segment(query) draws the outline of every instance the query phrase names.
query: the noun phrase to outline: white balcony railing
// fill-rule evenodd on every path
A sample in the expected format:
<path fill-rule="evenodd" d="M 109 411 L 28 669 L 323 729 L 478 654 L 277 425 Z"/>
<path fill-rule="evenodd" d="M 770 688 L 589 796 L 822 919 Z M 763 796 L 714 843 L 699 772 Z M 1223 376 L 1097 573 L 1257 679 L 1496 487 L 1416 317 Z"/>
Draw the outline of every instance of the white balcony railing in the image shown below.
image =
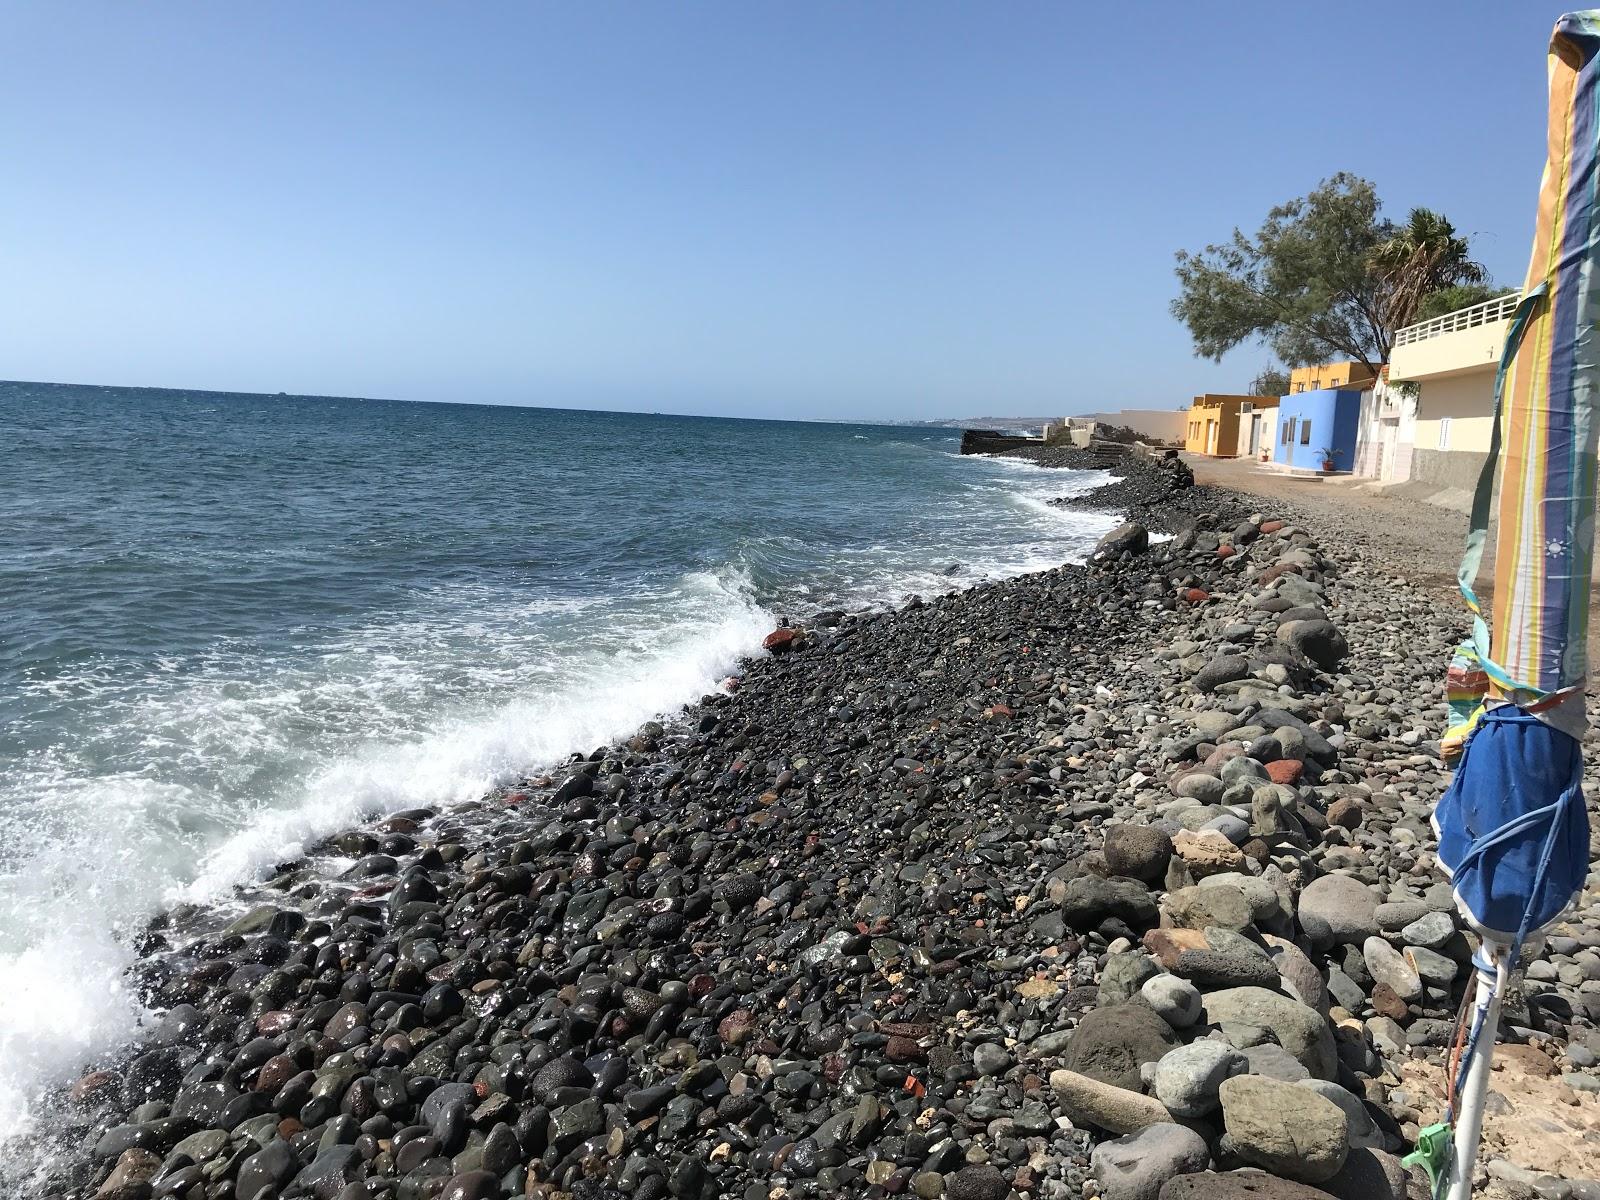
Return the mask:
<path fill-rule="evenodd" d="M 1426 340 L 1446 334 L 1491 324 L 1510 318 L 1521 298 L 1521 291 L 1514 291 L 1503 296 L 1445 314 L 1436 318 L 1402 328 L 1395 334 L 1394 347 L 1402 346 Z"/>

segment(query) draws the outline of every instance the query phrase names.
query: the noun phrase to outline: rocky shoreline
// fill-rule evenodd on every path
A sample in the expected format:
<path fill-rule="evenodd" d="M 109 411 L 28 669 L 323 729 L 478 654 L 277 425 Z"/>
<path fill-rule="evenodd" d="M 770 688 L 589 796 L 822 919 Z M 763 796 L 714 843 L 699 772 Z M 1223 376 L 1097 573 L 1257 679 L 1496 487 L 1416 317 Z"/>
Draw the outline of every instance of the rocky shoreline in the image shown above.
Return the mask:
<path fill-rule="evenodd" d="M 1090 561 L 875 613 L 826 613 L 775 634 L 728 692 L 475 806 L 403 813 L 332 840 L 351 865 L 335 880 L 289 866 L 259 892 L 268 898 L 224 930 L 202 912 L 174 912 L 151 927 L 138 982 L 160 1019 L 140 1045 L 84 1076 L 61 1101 L 64 1150 L 41 1194 L 110 1200 L 604 1198 L 918 1195 L 926 1200 L 1198 1200 L 1404 1197 L 1413 1185 L 1395 1157 L 1438 1112 L 1439 1064 L 1471 950 L 1432 864 L 1427 816 L 1446 779 L 1436 754 L 1444 655 L 1459 631 L 1449 615 L 1297 512 L 1254 513 L 1249 499 L 1195 486 L 1181 461 L 1127 459 L 1117 484 L 1071 503 L 1129 512 Z M 1553 1095 L 1544 1178 L 1485 1146 L 1485 1175 L 1503 1195 L 1600 1198 L 1600 1076 L 1600 907 L 1586 906 L 1550 939 L 1509 1019 L 1507 1063 Z"/>

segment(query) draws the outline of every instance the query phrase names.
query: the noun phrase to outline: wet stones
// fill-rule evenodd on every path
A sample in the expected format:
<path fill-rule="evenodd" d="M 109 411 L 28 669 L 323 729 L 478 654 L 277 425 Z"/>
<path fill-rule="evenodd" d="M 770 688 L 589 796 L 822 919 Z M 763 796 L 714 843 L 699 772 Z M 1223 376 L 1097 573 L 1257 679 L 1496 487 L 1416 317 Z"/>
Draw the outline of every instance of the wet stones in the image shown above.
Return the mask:
<path fill-rule="evenodd" d="M 1320 1098 L 1343 1114 L 1354 1153 L 1324 1182 L 1367 1179 L 1421 1116 L 1424 1099 L 1395 1085 L 1400 1059 L 1440 1053 L 1466 947 L 1426 859 L 1432 759 L 1413 735 L 1426 691 L 1400 674 L 1409 626 L 1374 653 L 1372 628 L 1333 560 L 1297 525 L 1276 528 L 1218 492 L 1168 512 L 1178 536 L 1097 562 L 933 597 L 892 614 L 836 613 L 683 714 L 483 802 L 356 831 L 335 846 L 371 866 L 343 881 L 302 865 L 261 896 L 267 914 L 233 933 L 165 931 L 185 960 L 155 982 L 185 1032 L 103 1065 L 111 1076 L 75 1109 L 103 1150 L 61 1193 L 82 1200 L 130 1149 L 189 1159 L 204 1192 L 316 1195 L 318 1190 L 390 1196 L 760 1197 L 780 1184 L 794 1200 L 834 1194 L 1077 1196 L 1091 1161 L 1101 1197 L 1307 1196 L 1308 1184 L 1258 1171 L 1205 1170 L 1275 1160 L 1287 1144 L 1263 1104 L 1235 1100 L 1231 1131 L 1224 1091 L 1242 1078 L 1291 1089 L 1297 1110 Z M 1528 978 L 1537 1003 L 1567 998 L 1576 1024 L 1588 994 L 1600 1014 L 1600 936 L 1584 925 Z M 1351 647 L 1336 671 L 1322 671 L 1275 630 L 1335 613 Z M 1363 951 L 1378 935 L 1423 987 L 1409 1003 L 1378 980 Z M 1560 1070 L 1584 1071 L 1583 1037 L 1556 1053 Z M 1213 663 L 1237 660 L 1212 688 L 1192 686 Z"/>
<path fill-rule="evenodd" d="M 1112 558 L 1124 554 L 1144 554 L 1149 546 L 1149 531 L 1141 524 L 1130 521 L 1116 527 L 1101 537 L 1091 555 L 1092 559 Z"/>

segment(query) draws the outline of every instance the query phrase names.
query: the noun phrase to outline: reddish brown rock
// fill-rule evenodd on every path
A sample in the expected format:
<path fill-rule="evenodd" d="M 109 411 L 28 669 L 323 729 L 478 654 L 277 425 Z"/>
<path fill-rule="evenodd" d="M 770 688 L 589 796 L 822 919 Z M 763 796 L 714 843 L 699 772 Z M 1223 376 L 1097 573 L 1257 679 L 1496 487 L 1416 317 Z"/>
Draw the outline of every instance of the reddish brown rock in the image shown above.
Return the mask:
<path fill-rule="evenodd" d="M 890 1062 L 901 1063 L 918 1063 L 926 1061 L 927 1051 L 915 1039 L 902 1036 L 890 1037 L 885 1047 L 885 1054 Z"/>
<path fill-rule="evenodd" d="M 1292 786 L 1298 782 L 1304 770 L 1303 761 L 1291 759 L 1282 759 L 1266 764 L 1265 769 L 1269 778 L 1275 783 Z"/>
<path fill-rule="evenodd" d="M 1160 962 L 1164 969 L 1171 971 L 1176 964 L 1180 955 L 1187 950 L 1208 950 L 1210 946 L 1203 931 L 1196 929 L 1174 928 L 1156 928 L 1145 933 L 1143 943 L 1146 951 Z"/>
<path fill-rule="evenodd" d="M 296 1017 L 294 1013 L 282 1010 L 274 1010 L 262 1014 L 256 1021 L 256 1030 L 259 1035 L 270 1036 L 288 1030 L 296 1024 Z"/>
<path fill-rule="evenodd" d="M 1333 802 L 1329 807 L 1326 814 L 1329 824 L 1353 830 L 1361 824 L 1363 816 L 1362 806 L 1355 798 L 1343 797 Z"/>
<path fill-rule="evenodd" d="M 1371 994 L 1371 1001 L 1375 1012 L 1382 1016 L 1398 1021 L 1405 1019 L 1407 1015 L 1407 1005 L 1390 986 L 1378 981 L 1373 987 Z"/>
<path fill-rule="evenodd" d="M 1548 1055 L 1535 1047 L 1525 1044 L 1509 1043 L 1497 1046 L 1495 1053 L 1495 1066 L 1500 1069 L 1505 1064 L 1513 1064 L 1518 1067 L 1525 1073 L 1542 1077 L 1550 1077 L 1557 1074 L 1558 1068 Z"/>
<path fill-rule="evenodd" d="M 775 654 L 783 653 L 793 648 L 793 644 L 799 636 L 799 631 L 791 628 L 783 627 L 778 629 L 767 635 L 762 644 L 763 648 Z"/>
<path fill-rule="evenodd" d="M 120 1078 L 111 1071 L 96 1071 L 88 1074 L 78 1080 L 70 1089 L 69 1096 L 74 1103 L 82 1103 L 91 1101 L 115 1089 L 120 1083 Z"/>
<path fill-rule="evenodd" d="M 144 1200 L 151 1195 L 151 1182 L 161 1165 L 161 1158 L 147 1149 L 131 1148 L 123 1151 L 111 1173 L 95 1193 L 95 1200 Z"/>
<path fill-rule="evenodd" d="M 755 1033 L 756 1025 L 753 1013 L 747 1009 L 741 1008 L 735 1010 L 718 1023 L 718 1033 L 723 1042 L 730 1046 L 739 1046 Z"/>
<path fill-rule="evenodd" d="M 253 1090 L 259 1092 L 276 1093 L 289 1078 L 298 1073 L 298 1067 L 294 1059 L 286 1055 L 277 1055 L 267 1060 L 261 1067 L 253 1086 Z"/>

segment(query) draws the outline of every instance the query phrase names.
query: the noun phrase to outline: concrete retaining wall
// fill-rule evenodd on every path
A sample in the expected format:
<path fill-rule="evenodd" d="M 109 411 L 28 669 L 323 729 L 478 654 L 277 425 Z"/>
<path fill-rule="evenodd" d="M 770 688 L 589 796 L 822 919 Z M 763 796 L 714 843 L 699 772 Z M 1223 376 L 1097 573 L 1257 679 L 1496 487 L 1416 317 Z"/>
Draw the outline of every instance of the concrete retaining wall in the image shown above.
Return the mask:
<path fill-rule="evenodd" d="M 1412 451 L 1410 473 L 1410 480 L 1450 488 L 1475 489 L 1483 464 L 1487 457 L 1486 453 L 1467 451 L 1441 451 L 1417 446 Z"/>

